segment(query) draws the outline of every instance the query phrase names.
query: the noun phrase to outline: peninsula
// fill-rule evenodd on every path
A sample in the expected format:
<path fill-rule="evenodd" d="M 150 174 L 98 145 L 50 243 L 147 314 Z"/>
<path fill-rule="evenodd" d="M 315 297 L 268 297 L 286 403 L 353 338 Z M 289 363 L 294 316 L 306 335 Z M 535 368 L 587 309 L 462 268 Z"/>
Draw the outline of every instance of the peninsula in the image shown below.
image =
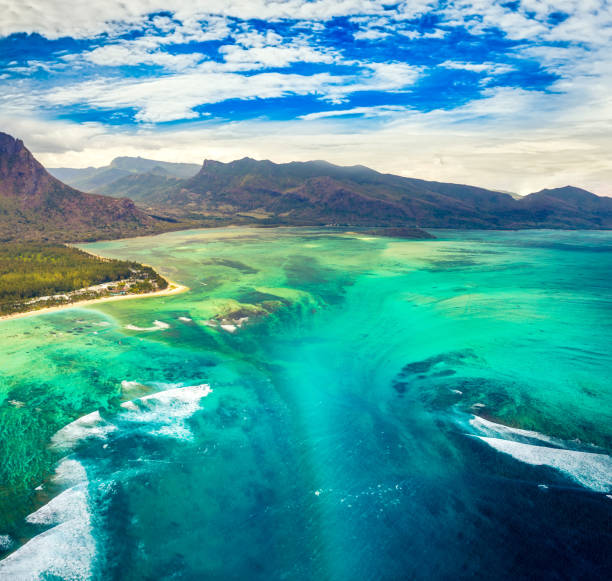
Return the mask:
<path fill-rule="evenodd" d="M 88 253 L 76 248 L 57 244 L 49 245 L 34 243 L 0 245 L 0 320 L 28 316 L 70 307 L 88 305 L 99 302 L 141 297 L 174 294 L 188 289 L 167 279 L 150 267 L 134 262 L 108 259 Z"/>

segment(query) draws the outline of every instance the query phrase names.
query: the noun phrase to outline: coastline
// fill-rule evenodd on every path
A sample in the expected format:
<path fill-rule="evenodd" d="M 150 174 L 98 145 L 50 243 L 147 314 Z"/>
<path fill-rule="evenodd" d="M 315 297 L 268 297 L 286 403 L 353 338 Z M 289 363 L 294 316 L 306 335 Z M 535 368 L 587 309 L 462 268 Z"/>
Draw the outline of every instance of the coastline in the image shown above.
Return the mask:
<path fill-rule="evenodd" d="M 168 287 L 164 289 L 147 293 L 101 297 L 96 299 L 89 299 L 58 305 L 0 316 L 0 322 L 7 320 L 29 317 L 72 308 L 78 308 L 99 303 L 130 299 L 145 298 L 159 296 L 168 296 L 188 291 L 189 287 L 173 281 L 161 275 L 167 281 Z"/>

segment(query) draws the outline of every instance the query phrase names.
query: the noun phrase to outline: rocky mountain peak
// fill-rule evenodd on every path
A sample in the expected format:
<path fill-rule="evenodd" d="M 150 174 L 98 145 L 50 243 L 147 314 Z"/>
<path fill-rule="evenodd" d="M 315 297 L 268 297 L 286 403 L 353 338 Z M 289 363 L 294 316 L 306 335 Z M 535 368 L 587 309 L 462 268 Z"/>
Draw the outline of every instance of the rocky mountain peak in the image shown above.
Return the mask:
<path fill-rule="evenodd" d="M 157 224 L 155 220 L 135 207 L 131 200 L 120 200 L 84 193 L 68 186 L 47 172 L 20 140 L 0 132 L 0 240 L 18 240 L 67 241 L 100 238 L 113 238 L 155 231 Z"/>

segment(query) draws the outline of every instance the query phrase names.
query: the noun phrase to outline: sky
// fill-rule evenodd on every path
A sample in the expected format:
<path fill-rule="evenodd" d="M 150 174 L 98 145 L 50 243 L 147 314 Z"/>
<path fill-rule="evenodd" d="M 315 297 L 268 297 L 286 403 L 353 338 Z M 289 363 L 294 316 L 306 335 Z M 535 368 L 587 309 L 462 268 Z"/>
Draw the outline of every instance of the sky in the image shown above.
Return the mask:
<path fill-rule="evenodd" d="M 229 161 L 247 156 L 279 162 L 320 159 L 344 165 L 364 164 L 380 171 L 431 180 L 459 182 L 524 194 L 546 187 L 577 185 L 604 196 L 612 194 L 612 2 L 608 0 L 412 0 L 401 2 L 370 0 L 109 0 L 0 0 L 0 129 L 21 139 L 46 167 L 102 166 L 121 155 L 139 155 L 159 160 L 201 163 L 205 159 Z"/>

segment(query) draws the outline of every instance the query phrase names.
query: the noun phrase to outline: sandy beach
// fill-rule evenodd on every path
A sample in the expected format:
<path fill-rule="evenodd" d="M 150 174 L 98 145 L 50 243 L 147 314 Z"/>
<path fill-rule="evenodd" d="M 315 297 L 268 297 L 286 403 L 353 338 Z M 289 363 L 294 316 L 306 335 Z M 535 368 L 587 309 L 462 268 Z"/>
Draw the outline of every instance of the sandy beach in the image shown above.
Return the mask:
<path fill-rule="evenodd" d="M 163 277 L 168 283 L 168 287 L 165 289 L 148 293 L 120 295 L 116 296 L 101 297 L 96 299 L 90 299 L 48 307 L 21 312 L 0 316 L 0 321 L 35 316 L 72 308 L 81 308 L 100 303 L 122 300 L 173 295 L 188 291 L 189 287 L 180 284 Z"/>

